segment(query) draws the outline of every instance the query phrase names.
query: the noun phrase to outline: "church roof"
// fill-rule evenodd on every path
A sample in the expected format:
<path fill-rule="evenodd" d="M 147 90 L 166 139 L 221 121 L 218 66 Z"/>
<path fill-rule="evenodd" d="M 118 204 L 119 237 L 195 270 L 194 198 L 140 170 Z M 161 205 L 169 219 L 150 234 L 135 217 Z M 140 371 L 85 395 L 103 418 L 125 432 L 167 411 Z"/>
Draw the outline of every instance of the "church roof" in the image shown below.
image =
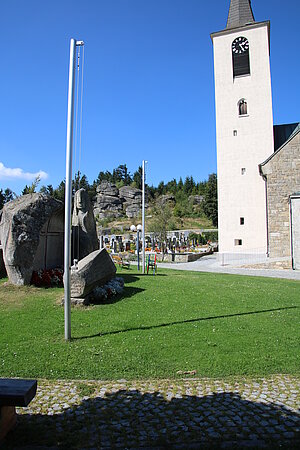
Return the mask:
<path fill-rule="evenodd" d="M 231 0 L 229 11 L 226 28 L 227 29 L 237 28 L 255 22 L 251 6 L 251 0 Z"/>
<path fill-rule="evenodd" d="M 275 125 L 273 128 L 274 138 L 274 151 L 276 152 L 282 145 L 286 143 L 293 134 L 300 128 L 300 124 L 298 122 L 296 123 L 279 125 Z"/>
<path fill-rule="evenodd" d="M 262 166 L 266 164 L 276 155 L 299 133 L 300 133 L 300 122 L 298 122 L 298 123 L 275 126 L 274 127 L 274 145 L 275 143 L 275 128 L 280 129 L 281 126 L 282 128 L 282 132 L 284 129 L 292 131 L 291 132 L 286 140 L 281 144 L 279 148 L 275 149 L 274 153 L 271 154 L 263 163 L 259 164 L 259 169 L 261 174 L 262 170 Z"/>

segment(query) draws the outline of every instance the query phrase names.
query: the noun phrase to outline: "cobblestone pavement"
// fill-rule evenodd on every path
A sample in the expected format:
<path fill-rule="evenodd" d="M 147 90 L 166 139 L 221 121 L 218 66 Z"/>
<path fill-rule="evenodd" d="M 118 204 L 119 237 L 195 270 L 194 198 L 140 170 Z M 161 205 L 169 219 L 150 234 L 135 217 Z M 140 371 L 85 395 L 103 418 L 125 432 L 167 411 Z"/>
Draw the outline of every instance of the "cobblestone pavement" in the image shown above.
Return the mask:
<path fill-rule="evenodd" d="M 120 380 L 116 382 L 86 381 L 39 381 L 37 396 L 28 408 L 20 408 L 17 428 L 5 439 L 4 448 L 9 449 L 105 449 L 117 448 L 124 449 L 166 449 L 231 448 L 300 448 L 299 432 L 300 422 L 299 405 L 300 379 L 283 375 L 277 375 L 269 378 L 220 380 L 212 379 L 198 379 L 135 381 Z"/>

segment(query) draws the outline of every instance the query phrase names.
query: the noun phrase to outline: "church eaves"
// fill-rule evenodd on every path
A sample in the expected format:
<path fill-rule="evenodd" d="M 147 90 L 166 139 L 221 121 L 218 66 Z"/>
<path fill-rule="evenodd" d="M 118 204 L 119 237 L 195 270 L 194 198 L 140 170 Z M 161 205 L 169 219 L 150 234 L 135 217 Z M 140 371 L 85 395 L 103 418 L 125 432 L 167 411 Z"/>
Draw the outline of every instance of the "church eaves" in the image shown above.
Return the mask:
<path fill-rule="evenodd" d="M 226 28 L 227 29 L 237 28 L 255 22 L 251 6 L 251 0 L 231 0 L 229 11 Z"/>

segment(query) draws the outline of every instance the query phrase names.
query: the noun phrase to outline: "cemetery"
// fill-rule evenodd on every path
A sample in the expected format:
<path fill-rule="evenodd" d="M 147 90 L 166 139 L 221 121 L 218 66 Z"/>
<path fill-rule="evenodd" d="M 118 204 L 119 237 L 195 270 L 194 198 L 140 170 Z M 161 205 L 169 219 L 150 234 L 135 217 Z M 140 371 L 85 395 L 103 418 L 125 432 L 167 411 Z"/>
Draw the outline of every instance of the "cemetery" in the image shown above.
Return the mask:
<path fill-rule="evenodd" d="M 176 231 L 168 231 L 166 235 L 166 240 L 161 242 L 159 237 L 155 233 L 151 232 L 146 233 L 145 238 L 145 250 L 146 256 L 156 254 L 157 261 L 174 262 L 190 262 L 195 261 L 204 256 L 209 255 L 218 250 L 217 238 L 217 230 L 200 230 L 198 235 L 194 230 L 178 230 Z M 137 253 L 142 251 L 142 243 L 140 237 L 129 232 L 122 235 L 108 234 L 100 235 L 100 246 L 105 249 L 113 255 L 118 254 L 132 260 L 137 259 Z M 209 237 L 216 239 L 212 242 Z"/>

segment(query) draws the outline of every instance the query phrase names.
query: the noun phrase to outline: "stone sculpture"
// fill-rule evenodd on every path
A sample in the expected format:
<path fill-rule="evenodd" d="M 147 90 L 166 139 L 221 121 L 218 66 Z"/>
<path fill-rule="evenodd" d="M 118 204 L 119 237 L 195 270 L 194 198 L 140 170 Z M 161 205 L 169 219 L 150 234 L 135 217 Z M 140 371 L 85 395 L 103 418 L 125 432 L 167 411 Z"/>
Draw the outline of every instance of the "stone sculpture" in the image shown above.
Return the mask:
<path fill-rule="evenodd" d="M 11 283 L 17 285 L 23 285 L 30 284 L 33 268 L 40 269 L 44 269 L 63 266 L 63 233 L 55 231 L 52 242 L 49 235 L 49 225 L 54 215 L 56 217 L 55 221 L 59 223 L 59 229 L 63 229 L 63 206 L 61 202 L 47 195 L 38 193 L 21 196 L 14 200 L 5 204 L 2 210 L 0 226 L 0 239 L 3 252 L 3 259 L 8 276 Z"/>
<path fill-rule="evenodd" d="M 72 221 L 72 233 L 73 243 L 72 247 L 73 251 L 73 259 L 81 260 L 82 259 L 99 248 L 99 244 L 97 235 L 96 226 L 93 210 L 87 191 L 82 188 L 75 193 L 73 214 Z"/>
<path fill-rule="evenodd" d="M 102 285 L 113 278 L 116 273 L 116 268 L 106 249 L 102 249 L 93 252 L 78 262 L 78 266 L 72 266 L 71 273 L 71 300 L 73 304 L 84 304 L 88 302 L 87 296 L 97 287 Z"/>

